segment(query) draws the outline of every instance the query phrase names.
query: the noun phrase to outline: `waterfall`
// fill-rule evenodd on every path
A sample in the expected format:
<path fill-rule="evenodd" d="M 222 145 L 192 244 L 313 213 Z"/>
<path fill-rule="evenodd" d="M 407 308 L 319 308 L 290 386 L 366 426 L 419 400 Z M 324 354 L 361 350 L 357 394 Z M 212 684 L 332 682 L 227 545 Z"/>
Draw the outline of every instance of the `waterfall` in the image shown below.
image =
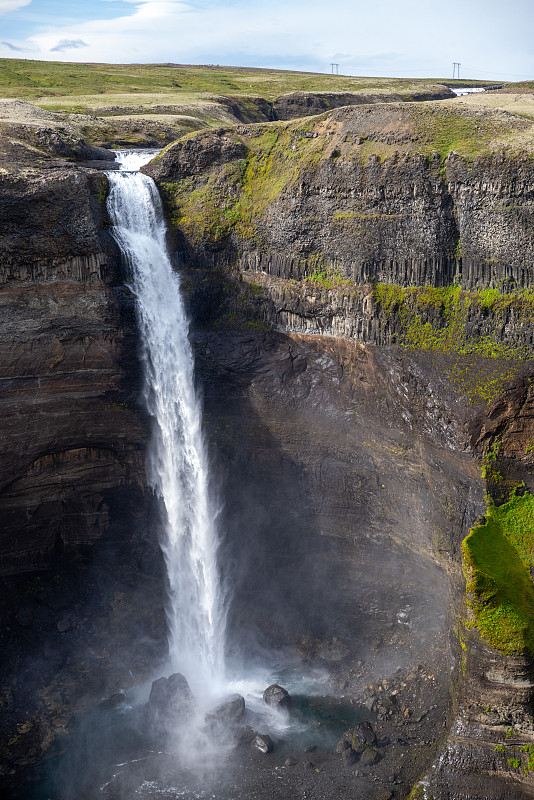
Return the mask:
<path fill-rule="evenodd" d="M 161 501 L 163 512 L 161 539 L 168 577 L 168 601 L 169 653 L 172 671 L 182 672 L 193 687 L 207 691 L 222 683 L 224 676 L 224 645 L 225 611 L 224 594 L 218 573 L 217 554 L 218 540 L 216 526 L 217 509 L 210 494 L 207 461 L 201 426 L 201 406 L 194 387 L 194 362 L 188 335 L 188 322 L 181 293 L 179 276 L 172 269 L 166 245 L 166 231 L 160 198 L 152 180 L 136 170 L 155 154 L 123 151 L 117 154 L 121 169 L 108 172 L 110 184 L 108 208 L 113 227 L 111 231 L 121 250 L 130 272 L 131 288 L 135 295 L 144 369 L 144 395 L 147 409 L 154 423 L 148 457 L 148 481 Z"/>

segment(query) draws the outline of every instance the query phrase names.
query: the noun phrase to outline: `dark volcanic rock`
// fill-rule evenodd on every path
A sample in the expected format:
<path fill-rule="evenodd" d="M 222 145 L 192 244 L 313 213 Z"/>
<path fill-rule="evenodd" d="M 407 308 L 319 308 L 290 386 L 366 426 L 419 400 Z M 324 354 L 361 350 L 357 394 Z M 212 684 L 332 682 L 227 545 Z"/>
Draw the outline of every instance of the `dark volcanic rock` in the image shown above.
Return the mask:
<path fill-rule="evenodd" d="M 270 736 L 266 734 L 257 734 L 251 742 L 251 746 L 255 749 L 259 750 L 261 753 L 266 754 L 272 752 L 273 748 L 273 742 Z"/>
<path fill-rule="evenodd" d="M 205 718 L 207 723 L 222 726 L 234 725 L 241 720 L 245 712 L 245 700 L 240 694 L 234 694 L 221 703 L 215 708 L 207 713 Z"/>
<path fill-rule="evenodd" d="M 370 766 L 376 764 L 380 759 L 380 753 L 376 748 L 372 747 L 366 747 L 361 753 L 359 762 L 362 767 L 366 766 Z"/>
<path fill-rule="evenodd" d="M 357 725 L 349 732 L 352 749 L 356 752 L 362 753 L 367 747 L 376 745 L 377 741 L 377 738 L 372 726 L 369 722 L 362 722 Z"/>
<path fill-rule="evenodd" d="M 145 494 L 144 448 L 149 430 L 137 404 L 140 381 L 132 294 L 125 289 L 116 247 L 108 235 L 106 206 L 107 180 L 100 172 L 76 166 L 77 159 L 114 159 L 113 153 L 86 146 L 76 133 L 32 107 L 29 121 L 5 120 L 4 103 L 0 109 L 0 214 L 3 222 L 0 240 L 0 390 L 2 409 L 0 428 L 0 575 L 2 672 L 16 701 L 0 720 L 0 783 L 11 780 L 9 765 L 34 763 L 51 747 L 57 734 L 68 731 L 72 716 L 118 685 L 130 686 L 133 674 L 147 674 L 146 643 L 151 642 L 153 659 L 161 646 L 162 600 L 147 587 L 159 570 L 158 546 L 146 534 L 151 502 Z M 28 598 L 28 609 L 16 623 L 17 596 Z M 137 590 L 145 595 L 135 610 L 131 604 Z M 141 634 L 149 616 L 150 634 Z"/>
<path fill-rule="evenodd" d="M 386 96 L 379 94 L 371 94 L 363 92 L 296 92 L 282 95 L 273 102 L 273 119 L 286 120 L 323 113 L 338 107 L 388 102 L 397 102 L 404 99 L 401 95 L 390 94 Z M 453 92 L 445 86 L 434 86 L 410 98 L 418 101 L 446 99 L 454 97 Z"/>
<path fill-rule="evenodd" d="M 171 148 L 172 152 L 170 156 L 173 164 L 173 169 L 177 177 L 184 177 L 191 172 L 198 175 L 209 169 L 220 166 L 244 157 L 246 153 L 246 146 L 230 132 L 222 129 L 209 135 L 207 139 L 190 138 L 178 143 Z M 161 175 L 168 167 L 167 163 L 161 170 L 159 164 L 159 159 L 156 159 L 149 165 L 141 169 L 152 177 Z"/>
<path fill-rule="evenodd" d="M 347 750 L 352 750 L 351 739 L 350 732 L 347 732 L 339 741 L 336 746 L 336 753 L 343 754 Z"/>
<path fill-rule="evenodd" d="M 263 694 L 263 699 L 266 704 L 272 707 L 286 709 L 290 706 L 291 700 L 289 693 L 284 688 L 277 684 L 273 684 L 266 689 Z"/>
<path fill-rule="evenodd" d="M 114 694 L 109 698 L 107 702 L 111 708 L 117 708 L 124 705 L 126 701 L 125 695 L 120 692 Z"/>
<path fill-rule="evenodd" d="M 358 754 L 349 746 L 341 749 L 341 758 L 344 766 L 349 767 L 353 766 L 358 760 Z"/>
<path fill-rule="evenodd" d="M 239 745 L 249 745 L 255 737 L 255 732 L 253 728 L 249 725 L 245 725 L 236 729 L 234 732 L 234 741 Z"/>
<path fill-rule="evenodd" d="M 497 112 L 456 110 L 433 104 L 391 103 L 338 108 L 316 121 L 277 127 L 244 126 L 200 134 L 192 140 L 175 144 L 145 170 L 161 184 L 175 219 L 178 208 L 187 216 L 191 186 L 205 198 L 206 220 L 217 214 L 213 199 L 229 208 L 242 201 L 251 219 L 246 233 L 237 225 L 208 226 L 202 217 L 195 217 L 201 229 L 185 226 L 176 239 L 180 259 L 185 263 L 230 265 L 291 280 L 315 272 L 318 264 L 362 284 L 374 281 L 411 285 L 446 286 L 456 281 L 466 288 L 492 286 L 530 286 L 534 280 L 529 259 L 534 245 L 531 221 L 534 169 L 528 150 L 509 159 L 496 149 L 472 161 L 451 151 L 443 160 L 423 131 L 430 125 L 433 131 L 445 126 L 466 125 L 476 140 L 478 129 L 520 135 L 533 127 L 531 122 Z M 260 136 L 265 136 L 273 174 L 263 180 L 282 181 L 283 187 L 268 204 L 250 205 L 239 166 L 256 147 Z M 253 191 L 265 191 L 260 184 Z"/>
<path fill-rule="evenodd" d="M 144 443 L 148 434 L 135 403 L 139 381 L 132 296 L 128 290 L 116 286 L 121 277 L 115 249 L 104 230 L 106 179 L 100 174 L 70 166 L 14 170 L 13 174 L 3 175 L 0 205 L 3 227 L 0 243 L 0 352 L 3 413 L 0 428 L 0 512 L 4 521 L 0 541 L 0 572 L 4 574 L 44 567 L 61 552 L 78 552 L 109 533 L 117 541 L 130 541 L 149 505 L 140 497 L 144 478 Z"/>
<path fill-rule="evenodd" d="M 172 720 L 191 712 L 193 704 L 193 696 L 186 678 L 181 673 L 175 673 L 167 678 L 163 677 L 153 682 L 148 702 L 146 706 L 149 719 L 153 722 L 163 719 Z"/>

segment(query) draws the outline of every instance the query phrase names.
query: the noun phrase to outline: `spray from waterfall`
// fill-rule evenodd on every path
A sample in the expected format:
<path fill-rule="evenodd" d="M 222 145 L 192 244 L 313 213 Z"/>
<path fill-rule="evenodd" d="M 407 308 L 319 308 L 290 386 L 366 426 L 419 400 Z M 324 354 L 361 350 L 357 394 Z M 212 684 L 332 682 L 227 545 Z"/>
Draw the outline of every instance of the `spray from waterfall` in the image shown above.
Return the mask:
<path fill-rule="evenodd" d="M 188 322 L 181 293 L 179 276 L 172 269 L 166 245 L 166 231 L 160 198 L 152 180 L 136 170 L 154 154 L 124 151 L 117 154 L 122 168 L 108 173 L 110 184 L 108 208 L 113 227 L 111 231 L 121 250 L 130 271 L 131 287 L 136 297 L 145 379 L 144 395 L 147 409 L 153 420 L 153 429 L 148 458 L 148 476 L 150 484 L 161 501 L 163 512 L 161 543 L 165 558 L 168 578 L 168 599 L 169 653 L 172 671 L 183 672 L 194 689 L 213 690 L 224 682 L 225 597 L 219 576 L 217 558 L 218 539 L 216 527 L 217 509 L 210 494 L 207 460 L 201 426 L 201 406 L 195 390 L 193 357 L 188 336 Z"/>

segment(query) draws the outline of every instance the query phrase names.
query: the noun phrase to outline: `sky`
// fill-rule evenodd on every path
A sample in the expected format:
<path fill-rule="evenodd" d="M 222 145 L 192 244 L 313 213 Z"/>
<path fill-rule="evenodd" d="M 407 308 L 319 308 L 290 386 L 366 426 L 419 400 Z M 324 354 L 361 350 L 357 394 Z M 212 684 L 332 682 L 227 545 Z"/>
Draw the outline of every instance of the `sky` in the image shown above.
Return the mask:
<path fill-rule="evenodd" d="M 450 0 L 446 3 L 433 0 L 361 0 L 331 2 L 321 0 L 115 0 L 0 0 L 0 57 L 79 62 L 215 64 L 331 73 L 331 63 L 338 64 L 339 74 L 365 76 L 420 77 L 453 77 L 453 62 L 460 62 L 460 77 L 493 81 L 534 79 L 534 3 L 530 0 Z"/>

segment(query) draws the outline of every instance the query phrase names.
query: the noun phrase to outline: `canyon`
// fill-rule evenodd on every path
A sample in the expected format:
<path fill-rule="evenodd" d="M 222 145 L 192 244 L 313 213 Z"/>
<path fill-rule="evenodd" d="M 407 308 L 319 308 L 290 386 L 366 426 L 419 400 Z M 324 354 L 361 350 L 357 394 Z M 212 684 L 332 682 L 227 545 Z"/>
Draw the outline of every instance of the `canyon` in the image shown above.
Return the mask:
<path fill-rule="evenodd" d="M 449 101 L 367 103 L 322 110 L 330 98 L 317 98 L 310 117 L 239 122 L 184 136 L 144 167 L 159 188 L 167 212 L 169 248 L 188 304 L 198 384 L 203 394 L 206 439 L 221 501 L 222 548 L 232 587 L 228 639 L 229 654 L 252 662 L 267 651 L 327 674 L 332 693 L 368 709 L 381 739 L 381 762 L 368 769 L 346 769 L 339 754 L 313 754 L 274 782 L 273 768 L 283 769 L 285 753 L 250 762 L 242 796 L 296 797 L 304 785 L 309 797 L 529 798 L 534 795 L 528 748 L 534 744 L 532 659 L 525 642 L 507 654 L 482 636 L 462 542 L 488 509 L 488 497 L 504 505 L 514 489 L 527 497 L 534 487 L 533 336 L 534 169 L 531 120 L 499 110 L 448 105 Z M 65 747 L 79 717 L 119 690 L 127 691 L 156 675 L 166 651 L 162 561 L 153 525 L 159 509 L 144 476 L 150 422 L 140 402 L 139 344 L 132 291 L 108 224 L 106 168 L 114 158 L 49 112 L 29 107 L 27 120 L 2 122 L 1 185 L 2 418 L 0 475 L 3 671 L 0 778 L 14 797 L 32 770 Z"/>

